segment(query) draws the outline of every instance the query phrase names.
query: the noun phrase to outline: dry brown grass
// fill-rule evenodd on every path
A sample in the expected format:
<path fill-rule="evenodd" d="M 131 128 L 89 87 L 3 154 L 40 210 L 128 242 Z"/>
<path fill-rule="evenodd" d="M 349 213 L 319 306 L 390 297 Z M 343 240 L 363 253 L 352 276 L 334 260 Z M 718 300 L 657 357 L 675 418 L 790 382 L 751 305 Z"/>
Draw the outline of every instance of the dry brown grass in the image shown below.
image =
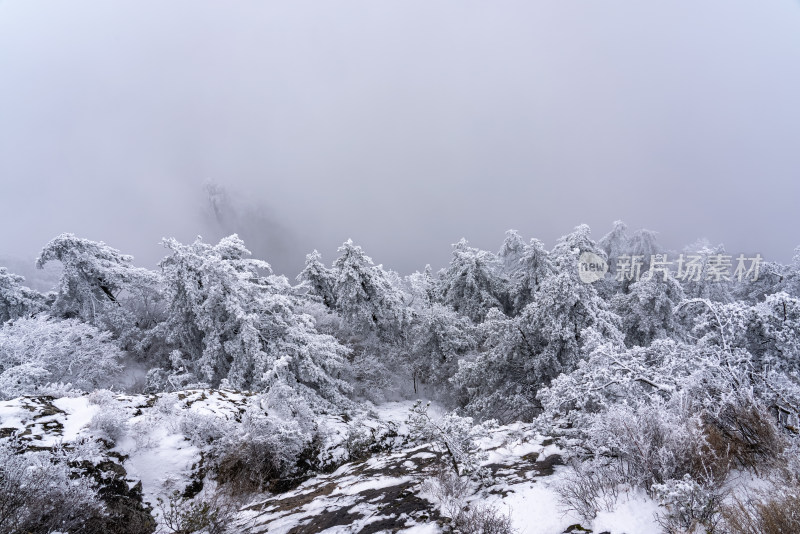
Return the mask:
<path fill-rule="evenodd" d="M 780 458 L 785 447 L 786 443 L 773 422 L 771 415 L 763 408 L 750 404 L 736 404 L 730 403 L 723 407 L 718 414 L 705 416 L 703 430 L 705 442 L 702 448 L 704 468 L 710 471 L 715 479 L 723 481 L 730 470 L 738 468 L 759 471 L 759 469 L 774 467 L 776 459 Z"/>
<path fill-rule="evenodd" d="M 800 533 L 800 494 L 795 487 L 792 492 L 769 496 L 765 494 L 759 498 L 745 499 L 734 499 L 733 503 L 722 507 L 722 515 L 726 528 L 726 532 L 733 534 L 789 534 Z"/>

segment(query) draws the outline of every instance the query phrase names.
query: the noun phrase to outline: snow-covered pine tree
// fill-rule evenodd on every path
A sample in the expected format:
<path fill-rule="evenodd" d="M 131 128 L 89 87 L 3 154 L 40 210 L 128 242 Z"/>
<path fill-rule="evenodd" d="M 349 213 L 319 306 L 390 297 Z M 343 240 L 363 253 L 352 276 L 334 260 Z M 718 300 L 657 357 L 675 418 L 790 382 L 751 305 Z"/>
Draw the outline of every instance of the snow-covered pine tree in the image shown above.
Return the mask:
<path fill-rule="evenodd" d="M 448 388 L 449 380 L 458 369 L 458 362 L 477 346 L 475 327 L 469 319 L 438 303 L 417 311 L 411 329 L 410 346 L 405 355 L 411 374 L 415 393 L 417 393 L 419 383 L 433 385 L 439 388 Z"/>
<path fill-rule="evenodd" d="M 330 336 L 318 333 L 310 316 L 296 312 L 292 289 L 285 277 L 269 275 L 270 267 L 266 262 L 249 258 L 250 253 L 235 233 L 212 246 L 199 240 L 184 245 L 173 239 L 165 239 L 164 244 L 172 253 L 161 262 L 169 303 L 169 314 L 165 325 L 177 349 L 173 356 L 172 376 L 177 380 L 173 387 L 190 382 L 205 383 L 215 387 L 221 385 L 239 389 L 268 390 L 277 386 L 290 388 L 322 408 L 326 401 L 339 406 L 348 405 L 345 396 L 350 387 L 337 377 L 345 365 L 346 349 Z"/>
<path fill-rule="evenodd" d="M 60 261 L 63 268 L 56 296 L 50 312 L 54 316 L 66 318 L 76 317 L 92 324 L 98 324 L 104 313 L 110 307 L 120 305 L 120 293 L 125 290 L 134 291 L 138 288 L 157 285 L 157 276 L 148 270 L 132 266 L 133 256 L 126 255 L 102 242 L 97 242 L 77 237 L 72 234 L 66 233 L 58 236 L 45 245 L 36 261 L 37 267 L 41 269 L 50 261 Z"/>
<path fill-rule="evenodd" d="M 725 280 L 724 275 L 715 276 L 715 265 L 719 265 L 726 256 L 725 246 L 721 244 L 713 246 L 706 239 L 701 239 L 684 248 L 682 256 L 683 263 L 675 267 L 675 276 L 681 283 L 687 298 L 693 298 L 708 299 L 715 302 L 730 303 L 733 299 L 731 292 L 732 288 L 731 280 Z M 676 261 L 681 260 L 680 256 Z"/>
<path fill-rule="evenodd" d="M 432 273 L 431 265 L 426 265 L 422 272 L 417 271 L 406 277 L 406 282 L 410 296 L 410 301 L 409 306 L 415 309 L 424 309 L 430 306 L 435 302 L 436 296 L 436 283 Z"/>
<path fill-rule="evenodd" d="M 450 379 L 456 390 L 460 403 L 468 413 L 482 420 L 496 419 L 502 423 L 518 420 L 531 420 L 538 411 L 535 395 L 541 378 L 535 370 L 537 350 L 534 340 L 529 340 L 524 330 L 520 329 L 520 316 L 511 319 L 493 307 L 479 328 L 484 350 L 477 353 L 476 357 L 459 360 L 459 371 Z"/>
<path fill-rule="evenodd" d="M 604 251 L 606 256 L 609 260 L 609 271 L 612 275 L 616 275 L 616 259 L 623 255 L 630 254 L 630 238 L 627 232 L 627 226 L 621 219 L 613 222 L 612 230 L 606 234 L 598 241 L 597 245 Z"/>
<path fill-rule="evenodd" d="M 598 290 L 605 298 L 611 298 L 614 294 L 627 293 L 630 289 L 631 284 L 635 283 L 650 268 L 653 256 L 661 254 L 662 250 L 657 241 L 655 232 L 645 229 L 636 230 L 631 236 L 627 232 L 627 227 L 624 222 L 619 220 L 614 222 L 612 230 L 601 238 L 598 242 L 598 246 L 605 254 L 608 260 L 609 271 L 612 275 L 596 285 Z"/>
<path fill-rule="evenodd" d="M 520 261 L 524 254 L 527 245 L 522 237 L 516 230 L 511 229 L 506 232 L 506 236 L 497 255 L 505 275 L 510 278 L 514 278 L 514 274 L 520 267 Z"/>
<path fill-rule="evenodd" d="M 514 313 L 518 314 L 529 304 L 534 301 L 543 281 L 553 274 L 554 268 L 550 260 L 549 255 L 542 242 L 534 238 L 524 248 L 518 261 L 518 268 L 512 273 L 510 282 L 511 292 L 511 297 Z"/>
<path fill-rule="evenodd" d="M 622 328 L 627 345 L 648 346 L 654 339 L 675 336 L 679 338 L 676 331 L 680 326 L 674 315 L 675 308 L 684 298 L 683 290 L 680 284 L 669 271 L 654 273 L 649 269 L 640 279 L 629 286 L 629 292 L 616 294 L 612 299 L 612 307 L 622 320 Z"/>
<path fill-rule="evenodd" d="M 47 309 L 46 297 L 38 292 L 23 285 L 24 277 L 11 273 L 4 267 L 0 267 L 0 324 L 22 317 L 29 317 Z"/>
<path fill-rule="evenodd" d="M 77 318 L 112 333 L 118 345 L 140 364 L 157 366 L 160 360 L 165 360 L 169 351 L 163 329 L 159 327 L 165 316 L 162 280 L 158 273 L 134 266 L 132 256 L 126 255 L 102 242 L 97 242 L 77 237 L 71 234 L 61 234 L 46 245 L 37 260 L 37 267 L 42 268 L 50 261 L 59 261 L 63 267 L 54 302 L 49 312 L 53 316 L 63 318 Z"/>
<path fill-rule="evenodd" d="M 305 267 L 296 278 L 296 280 L 307 287 L 310 294 L 320 298 L 323 304 L 330 309 L 334 309 L 336 305 L 334 292 L 335 280 L 333 272 L 324 265 L 321 260 L 321 254 L 315 250 L 306 256 Z"/>
<path fill-rule="evenodd" d="M 632 256 L 640 256 L 642 259 L 642 272 L 651 268 L 651 259 L 655 256 L 661 254 L 663 250 L 657 241 L 656 232 L 646 229 L 641 229 L 634 232 L 630 238 L 628 243 L 629 247 L 629 254 Z"/>
<path fill-rule="evenodd" d="M 746 275 L 742 272 L 741 281 L 738 276 L 732 273 L 732 288 L 733 298 L 737 301 L 752 304 L 764 301 L 767 296 L 783 291 L 787 292 L 796 297 L 800 297 L 800 286 L 792 283 L 792 274 L 794 267 L 791 265 L 787 266 L 768 261 L 760 261 L 758 267 L 758 276 L 753 280 L 754 274 Z M 738 265 L 738 258 L 734 257 L 731 262 L 734 272 Z M 746 265 L 753 261 L 743 256 Z"/>
<path fill-rule="evenodd" d="M 726 350 L 744 350 L 750 354 L 753 370 L 757 373 L 762 373 L 768 370 L 776 370 L 800 376 L 800 360 L 793 355 L 800 354 L 800 300 L 784 292 L 780 292 L 766 297 L 764 301 L 752 305 L 742 302 L 721 303 L 700 299 L 691 299 L 682 303 L 679 310 L 681 318 L 689 325 L 691 337 L 686 340 L 699 341 L 706 345 L 718 346 Z"/>
<path fill-rule="evenodd" d="M 440 273 L 438 283 L 438 300 L 461 314 L 466 316 L 476 323 L 482 322 L 493 307 L 505 313 L 511 310 L 508 304 L 507 283 L 501 272 L 500 262 L 495 254 L 471 247 L 464 238 L 453 246 L 452 258 L 447 268 Z"/>
<path fill-rule="evenodd" d="M 379 265 L 374 265 L 372 260 L 361 248 L 348 239 L 337 251 L 341 254 L 335 261 L 333 267 L 333 294 L 337 309 L 354 333 L 363 336 L 376 335 L 381 341 L 393 343 L 400 342 L 405 333 L 403 329 L 408 319 L 407 311 L 401 290 L 392 284 L 389 274 Z"/>
<path fill-rule="evenodd" d="M 541 282 L 534 301 L 526 306 L 518 316 L 510 318 L 497 311 L 491 312 L 482 328 L 485 334 L 484 349 L 475 360 L 462 362 L 453 382 L 462 392 L 462 400 L 467 411 L 482 418 L 496 418 L 502 421 L 532 418 L 539 409 L 536 394 L 538 389 L 560 374 L 575 369 L 584 356 L 581 349 L 586 329 L 591 328 L 604 338 L 618 343 L 622 342 L 619 317 L 609 310 L 592 285 L 581 281 L 578 276 L 578 259 L 582 252 L 602 253 L 591 239 L 589 228 L 583 224 L 572 233 L 560 239 L 551 254 L 555 271 Z"/>
<path fill-rule="evenodd" d="M 795 248 L 792 262 L 786 269 L 785 278 L 781 280 L 783 283 L 784 290 L 791 295 L 796 297 L 800 297 L 800 246 Z"/>

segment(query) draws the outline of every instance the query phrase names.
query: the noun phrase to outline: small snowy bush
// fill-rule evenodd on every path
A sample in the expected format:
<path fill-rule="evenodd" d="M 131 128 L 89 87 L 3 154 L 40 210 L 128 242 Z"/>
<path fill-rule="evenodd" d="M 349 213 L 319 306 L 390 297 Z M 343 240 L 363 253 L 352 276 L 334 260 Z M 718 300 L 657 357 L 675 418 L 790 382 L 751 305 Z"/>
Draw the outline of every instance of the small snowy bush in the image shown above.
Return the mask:
<path fill-rule="evenodd" d="M 596 418 L 591 429 L 590 445 L 596 453 L 615 457 L 620 464 L 620 470 L 625 482 L 650 492 L 653 485 L 674 478 L 679 478 L 688 473 L 703 476 L 706 463 L 712 458 L 705 458 L 704 437 L 698 420 L 672 407 L 655 404 L 642 406 L 635 409 L 622 405 L 613 407 L 600 417 Z"/>
<path fill-rule="evenodd" d="M 227 434 L 234 432 L 233 427 L 233 423 L 214 414 L 199 413 L 191 410 L 186 410 L 181 416 L 179 420 L 179 430 L 190 439 L 192 443 L 201 448 L 206 447 L 226 437 Z"/>
<path fill-rule="evenodd" d="M 233 510 L 232 503 L 223 501 L 218 496 L 207 498 L 203 495 L 191 499 L 186 497 L 176 490 L 164 499 L 159 496 L 157 506 L 161 513 L 161 520 L 164 532 L 172 534 L 192 534 L 196 533 L 209 534 L 223 534 L 231 518 Z"/>
<path fill-rule="evenodd" d="M 315 468 L 318 461 L 316 451 L 320 440 L 311 412 L 303 409 L 303 402 L 294 403 L 289 398 L 273 399 L 267 394 L 256 399 L 241 416 L 241 421 L 230 421 L 218 417 L 192 414 L 186 415 L 181 427 L 195 444 L 203 450 L 211 474 L 228 494 L 245 494 L 257 491 L 287 489 L 300 482 L 307 471 Z"/>
<path fill-rule="evenodd" d="M 111 384 L 121 369 L 120 362 L 123 354 L 111 339 L 111 334 L 74 319 L 60 321 L 42 315 L 32 318 L 23 318 L 4 325 L 0 330 L 0 399 L 6 400 L 23 395 L 35 394 L 50 383 L 69 383 L 75 388 L 87 391 Z"/>
<path fill-rule="evenodd" d="M 109 405 L 115 402 L 116 400 L 114 392 L 107 389 L 98 389 L 91 392 L 87 397 L 90 403 L 97 405 L 101 407 Z"/>
<path fill-rule="evenodd" d="M 447 455 L 454 470 L 457 475 L 475 475 L 480 476 L 480 465 L 488 455 L 477 445 L 477 440 L 486 435 L 486 429 L 495 423 L 490 421 L 480 425 L 475 425 L 471 417 L 463 417 L 450 413 L 437 420 L 432 419 L 428 413 L 429 403 L 424 405 L 419 400 L 411 409 L 408 421 L 412 437 L 421 442 L 432 442 L 443 450 Z"/>
<path fill-rule="evenodd" d="M 0 531 L 12 534 L 48 534 L 52 532 L 91 532 L 91 519 L 102 514 L 104 507 L 98 496 L 95 482 L 71 468 L 69 455 L 64 450 L 33 452 L 20 452 L 24 444 L 8 441 L 0 443 Z"/>
<path fill-rule="evenodd" d="M 617 502 L 619 495 L 625 488 L 624 477 L 617 464 L 608 461 L 594 459 L 583 462 L 575 459 L 570 465 L 570 469 L 556 488 L 561 506 L 567 511 L 574 511 L 586 520 L 593 520 L 599 511 L 611 511 Z"/>
<path fill-rule="evenodd" d="M 108 390 L 97 390 L 89 394 L 88 399 L 91 404 L 97 405 L 99 409 L 92 419 L 89 424 L 89 428 L 101 437 L 115 444 L 126 434 L 129 426 L 128 415 L 125 410 L 121 408 L 117 401 L 115 394 Z"/>
<path fill-rule="evenodd" d="M 510 513 L 502 513 L 494 505 L 483 503 L 471 503 L 469 507 L 465 509 L 456 517 L 453 520 L 454 527 L 460 532 L 467 534 L 513 534 L 517 531 L 513 528 Z"/>
<path fill-rule="evenodd" d="M 460 477 L 450 469 L 440 466 L 435 475 L 425 480 L 422 484 L 421 489 L 424 495 L 438 504 L 443 514 L 450 518 L 453 530 L 466 534 L 510 534 L 514 532 L 509 514 L 504 514 L 492 505 L 469 500 L 470 496 L 474 494 L 473 484 L 465 477 Z"/>
<path fill-rule="evenodd" d="M 343 443 L 346 453 L 346 460 L 351 461 L 368 458 L 372 454 L 391 449 L 396 444 L 397 428 L 393 422 L 385 422 L 375 427 L 364 423 L 365 419 L 361 417 L 351 421 L 348 425 Z M 327 456 L 334 451 L 324 451 L 323 454 Z"/>
<path fill-rule="evenodd" d="M 719 520 L 719 507 L 723 497 L 720 492 L 703 486 L 686 473 L 682 479 L 676 480 L 669 480 L 662 484 L 657 484 L 653 486 L 656 497 L 666 512 L 658 515 L 658 521 L 667 534 L 672 534 L 700 532 L 713 532 Z"/>

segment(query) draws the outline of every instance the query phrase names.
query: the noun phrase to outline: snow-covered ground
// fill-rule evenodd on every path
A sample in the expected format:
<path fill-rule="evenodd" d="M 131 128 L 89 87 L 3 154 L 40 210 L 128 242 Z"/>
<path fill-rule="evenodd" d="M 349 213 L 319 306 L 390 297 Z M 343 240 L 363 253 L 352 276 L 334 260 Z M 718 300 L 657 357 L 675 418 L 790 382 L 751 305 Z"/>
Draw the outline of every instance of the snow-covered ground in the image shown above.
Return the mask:
<path fill-rule="evenodd" d="M 447 508 L 426 490 L 425 481 L 435 477 L 444 453 L 433 445 L 409 442 L 406 421 L 412 402 L 391 402 L 375 407 L 370 415 L 359 419 L 357 425 L 378 427 L 389 425 L 395 430 L 387 442 L 387 450 L 339 466 L 333 472 L 317 474 L 284 494 L 261 494 L 243 504 L 231 519 L 231 532 L 243 533 L 338 532 L 362 532 L 399 531 L 419 534 L 441 532 L 447 523 Z M 127 396 L 27 397 L 0 403 L 0 440 L 15 434 L 37 447 L 50 447 L 88 436 L 107 438 L 109 433 L 117 433 L 107 452 L 124 466 L 130 486 L 141 483 L 143 499 L 159 514 L 157 501 L 201 478 L 201 452 L 185 435 L 175 415 L 188 412 L 234 419 L 252 400 L 244 394 L 216 390 L 196 390 L 175 394 Z M 519 423 L 491 429 L 479 445 L 488 455 L 483 468 L 493 476 L 483 488 L 474 487 L 466 498 L 468 504 L 486 503 L 509 515 L 519 534 L 559 534 L 575 523 L 597 532 L 651 534 L 660 530 L 654 518 L 658 506 L 640 493 L 622 498 L 614 511 L 600 513 L 592 524 L 562 510 L 555 490 L 567 469 L 560 461 L 560 451 L 547 437 L 536 434 L 532 427 Z M 329 439 L 322 449 L 331 461 L 345 457 L 341 450 L 347 424 L 333 416 L 318 423 L 327 427 Z M 213 487 L 213 481 L 204 480 L 207 487 Z"/>

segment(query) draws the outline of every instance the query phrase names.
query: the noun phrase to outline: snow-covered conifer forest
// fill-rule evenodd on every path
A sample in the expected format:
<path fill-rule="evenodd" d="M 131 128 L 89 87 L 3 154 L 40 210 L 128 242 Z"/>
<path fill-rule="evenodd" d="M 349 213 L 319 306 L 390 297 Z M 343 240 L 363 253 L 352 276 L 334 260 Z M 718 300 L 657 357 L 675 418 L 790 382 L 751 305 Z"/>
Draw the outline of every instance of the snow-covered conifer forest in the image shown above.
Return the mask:
<path fill-rule="evenodd" d="M 347 239 L 331 259 L 312 251 L 296 278 L 273 274 L 267 259 L 255 258 L 235 233 L 217 242 L 162 240 L 164 257 L 155 270 L 136 266 L 132 257 L 106 244 L 64 233 L 44 245 L 35 265 L 60 268 L 58 283 L 46 294 L 27 287 L 24 278 L 0 267 L 0 532 L 13 534 L 286 533 L 338 532 L 487 533 L 800 533 L 800 251 L 787 266 L 750 254 L 742 257 L 702 241 L 677 251 L 665 250 L 648 230 L 630 232 L 618 221 L 608 233 L 595 236 L 582 224 L 550 246 L 510 230 L 494 252 L 478 249 L 464 239 L 453 245 L 449 265 L 404 276 L 376 262 L 357 244 Z M 582 276 L 587 256 L 602 268 L 596 281 Z"/>

